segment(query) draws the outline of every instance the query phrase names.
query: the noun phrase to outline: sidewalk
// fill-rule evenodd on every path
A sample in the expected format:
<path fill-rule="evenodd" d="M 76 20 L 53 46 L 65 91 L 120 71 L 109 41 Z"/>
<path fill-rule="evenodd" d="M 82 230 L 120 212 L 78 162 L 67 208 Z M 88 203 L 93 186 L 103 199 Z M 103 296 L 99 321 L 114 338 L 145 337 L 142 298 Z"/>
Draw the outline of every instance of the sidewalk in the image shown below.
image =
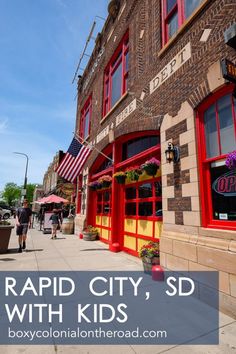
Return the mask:
<path fill-rule="evenodd" d="M 88 242 L 81 240 L 76 235 L 64 235 L 59 232 L 57 240 L 51 240 L 49 234 L 44 234 L 36 227 L 29 231 L 27 242 L 27 250 L 21 254 L 17 253 L 18 243 L 14 228 L 12 232 L 8 253 L 0 256 L 0 271 L 36 271 L 49 270 L 53 271 L 100 270 L 124 270 L 132 271 L 137 270 L 142 271 L 142 264 L 139 259 L 122 252 L 118 253 L 113 253 L 109 251 L 107 245 L 98 241 Z M 59 345 L 49 346 L 4 346 L 4 352 L 8 354 L 24 353 L 27 354 L 79 353 L 84 354 L 98 354 L 102 353 L 111 354 L 127 354 L 131 353 L 144 354 L 164 353 L 177 354 L 202 353 L 206 354 L 227 353 L 236 353 L 236 320 L 220 313 L 220 344 L 217 346 L 177 346 L 164 345 L 156 346 L 138 346 L 132 345 L 118 346 L 63 346 Z"/>

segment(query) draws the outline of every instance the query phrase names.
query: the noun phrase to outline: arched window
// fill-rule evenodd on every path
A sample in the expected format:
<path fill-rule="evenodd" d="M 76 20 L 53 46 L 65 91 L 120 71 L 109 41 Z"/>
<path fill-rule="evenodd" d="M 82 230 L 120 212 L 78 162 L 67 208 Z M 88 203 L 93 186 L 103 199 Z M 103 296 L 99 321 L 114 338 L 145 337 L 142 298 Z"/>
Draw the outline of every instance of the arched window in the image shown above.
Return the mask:
<path fill-rule="evenodd" d="M 225 164 L 226 157 L 228 153 L 236 150 L 236 100 L 232 95 L 233 87 L 230 85 L 224 87 L 208 99 L 199 107 L 197 120 L 198 134 L 199 159 L 200 165 L 200 181 L 202 209 L 202 222 L 204 227 L 208 227 L 228 229 L 236 229 L 236 171 L 229 170 Z"/>

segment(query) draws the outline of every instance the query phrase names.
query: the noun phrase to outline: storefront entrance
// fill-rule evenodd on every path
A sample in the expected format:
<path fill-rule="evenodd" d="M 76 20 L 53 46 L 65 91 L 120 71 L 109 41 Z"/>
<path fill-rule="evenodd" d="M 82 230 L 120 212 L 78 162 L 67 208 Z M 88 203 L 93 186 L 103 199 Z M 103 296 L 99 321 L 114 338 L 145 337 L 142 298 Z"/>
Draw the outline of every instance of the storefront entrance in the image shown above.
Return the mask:
<path fill-rule="evenodd" d="M 160 160 L 160 149 L 159 132 L 149 132 L 145 134 L 141 132 L 141 138 L 136 135 L 123 137 L 115 142 L 113 146 L 107 147 L 105 151 L 110 156 L 114 156 L 114 163 L 112 166 L 99 156 L 91 170 L 90 183 L 99 182 L 103 176 L 112 178 L 110 186 L 104 187 L 100 186 L 95 190 L 90 190 L 89 195 L 88 221 L 98 228 L 101 241 L 114 245 L 119 245 L 119 249 L 131 254 L 137 256 L 142 245 L 150 241 L 157 241 L 161 235 L 162 223 L 162 197 L 161 174 L 160 167 L 153 177 L 140 168 L 144 162 L 153 158 Z M 113 175 L 118 172 L 126 174 L 126 181 L 122 184 L 117 182 Z M 134 171 L 138 171 L 138 176 L 134 177 L 126 171 Z"/>

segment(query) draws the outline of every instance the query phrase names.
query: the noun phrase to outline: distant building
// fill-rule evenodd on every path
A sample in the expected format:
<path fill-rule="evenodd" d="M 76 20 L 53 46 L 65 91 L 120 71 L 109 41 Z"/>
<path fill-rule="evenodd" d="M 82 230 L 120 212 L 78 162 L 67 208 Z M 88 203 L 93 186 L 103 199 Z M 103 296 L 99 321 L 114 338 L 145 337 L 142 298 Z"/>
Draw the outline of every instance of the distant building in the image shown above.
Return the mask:
<path fill-rule="evenodd" d="M 56 170 L 58 166 L 62 160 L 65 154 L 60 150 L 54 157 L 52 162 L 49 166 L 44 176 L 43 181 L 43 185 L 44 195 L 55 194 L 62 197 L 66 199 L 70 202 L 73 203 L 75 198 L 75 189 L 74 184 L 70 183 L 63 178 L 59 176 Z"/>

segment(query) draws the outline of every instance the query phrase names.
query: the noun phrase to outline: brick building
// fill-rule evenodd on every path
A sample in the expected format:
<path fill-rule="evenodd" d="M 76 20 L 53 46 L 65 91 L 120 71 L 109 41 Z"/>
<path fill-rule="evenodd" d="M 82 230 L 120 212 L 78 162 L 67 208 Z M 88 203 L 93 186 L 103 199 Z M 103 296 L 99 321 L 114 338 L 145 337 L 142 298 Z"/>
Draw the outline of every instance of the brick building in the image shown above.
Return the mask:
<path fill-rule="evenodd" d="M 221 60 L 226 59 L 236 63 L 236 50 L 226 43 L 225 32 L 231 27 L 235 29 L 236 4 L 234 0 L 112 0 L 109 4 L 109 14 L 101 34 L 97 38 L 95 47 L 87 67 L 78 82 L 78 101 L 76 125 L 77 134 L 95 147 L 84 165 L 82 175 L 78 177 L 78 185 L 76 227 L 78 233 L 86 223 L 95 225 L 99 228 L 101 241 L 109 243 L 110 250 L 115 251 L 123 250 L 136 256 L 141 246 L 148 241 L 160 239 L 161 264 L 169 270 L 218 270 L 220 275 L 220 292 L 222 309 L 236 316 L 236 193 L 235 172 L 225 166 L 226 154 L 236 149 L 236 116 L 235 85 L 224 79 L 221 68 Z M 125 184 L 120 184 L 113 178 L 110 187 L 92 191 L 87 185 L 105 175 L 112 177 L 114 173 L 132 169 L 153 157 L 161 161 L 161 167 L 153 177 L 143 173 L 136 182 L 126 178 Z M 165 152 L 169 147 L 180 155 L 168 163 Z"/>

